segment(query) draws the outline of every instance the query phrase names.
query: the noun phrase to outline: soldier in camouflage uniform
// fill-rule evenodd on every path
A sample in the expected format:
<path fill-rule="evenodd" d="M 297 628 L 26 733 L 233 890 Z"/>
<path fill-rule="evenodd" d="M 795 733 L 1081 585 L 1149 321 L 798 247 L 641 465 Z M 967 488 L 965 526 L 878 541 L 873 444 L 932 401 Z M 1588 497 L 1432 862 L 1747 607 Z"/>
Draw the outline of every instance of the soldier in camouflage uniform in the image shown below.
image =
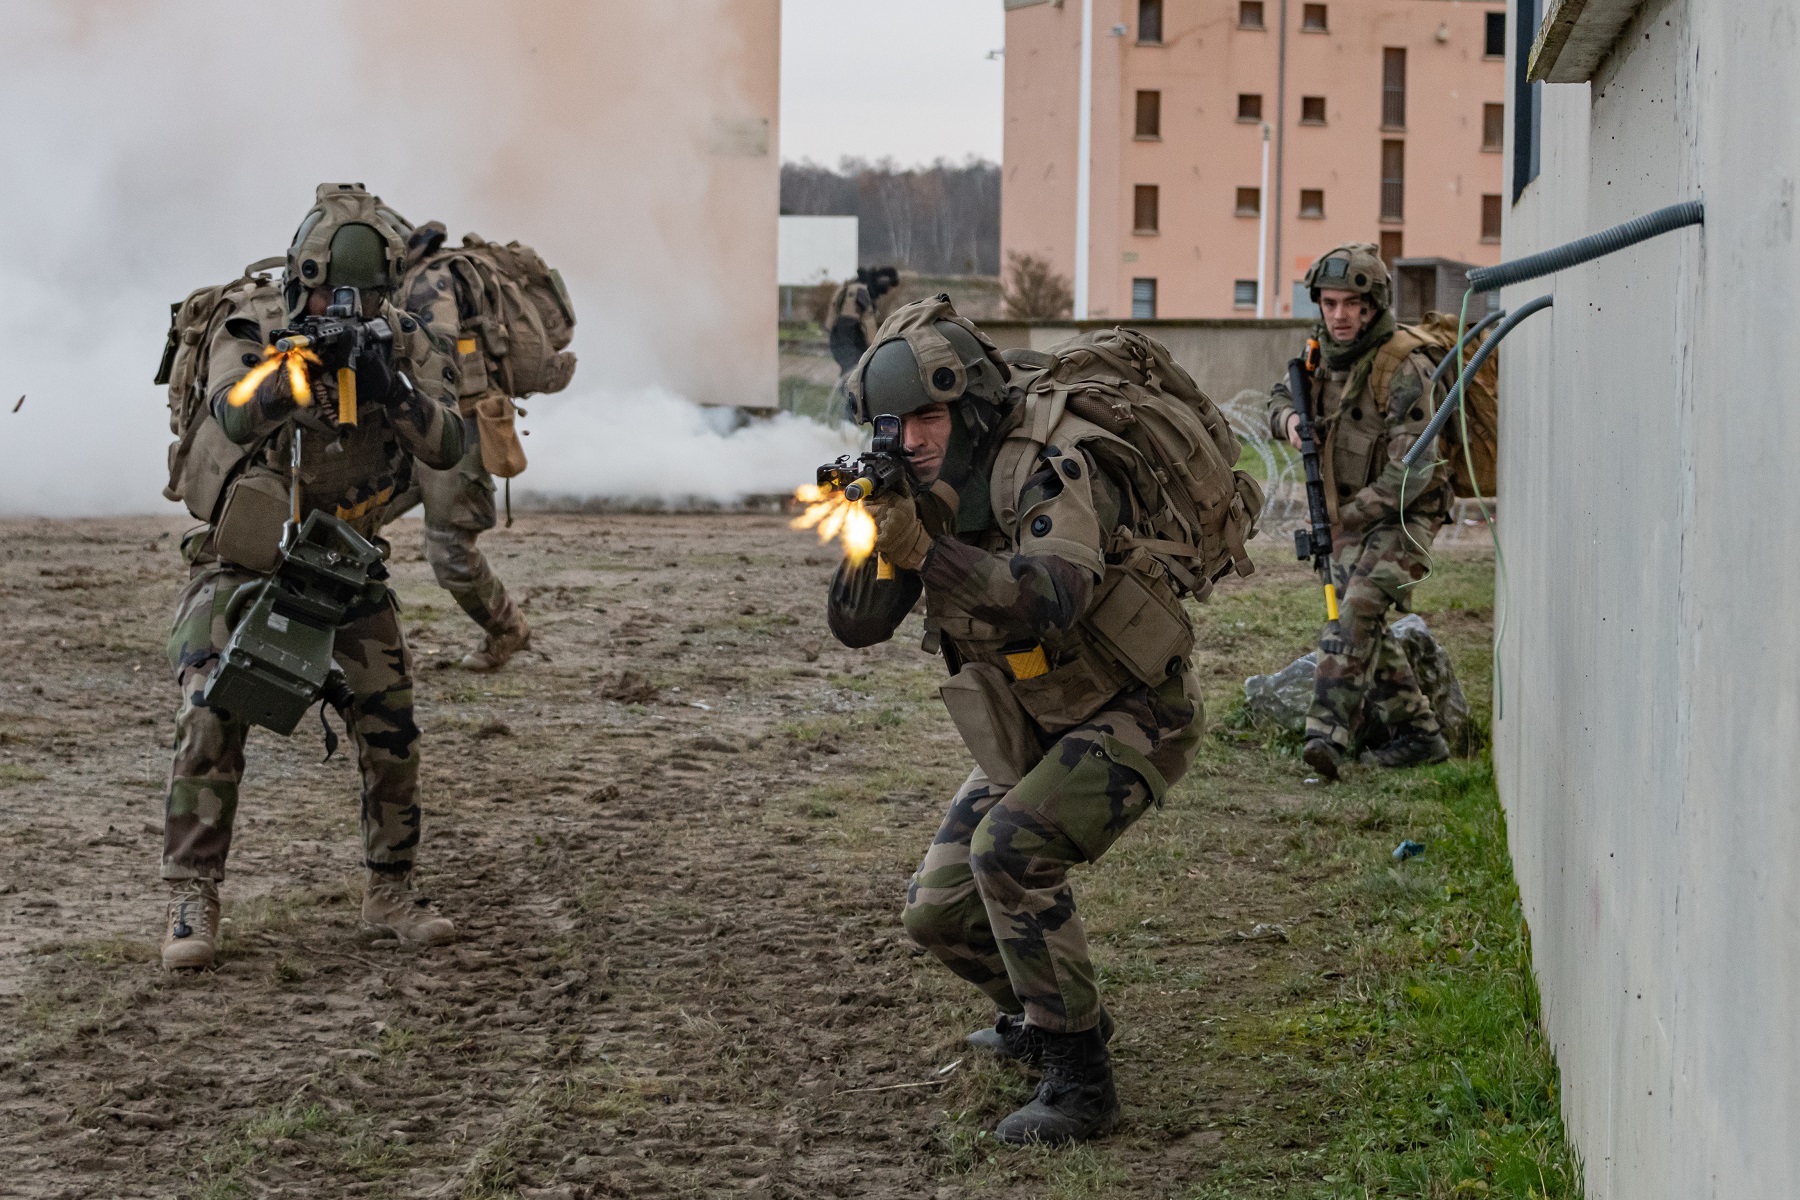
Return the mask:
<path fill-rule="evenodd" d="M 530 626 L 477 544 L 478 537 L 498 524 L 495 480 L 484 464 L 474 407 L 479 394 L 458 399 L 460 419 L 464 429 L 465 454 L 454 466 L 440 470 L 422 461 L 415 466 L 413 486 L 390 506 L 387 520 L 395 519 L 422 501 L 426 558 L 438 583 L 484 632 L 482 644 L 461 658 L 459 666 L 472 672 L 498 671 L 519 652 L 530 648 Z M 445 226 L 435 221 L 420 226 L 409 236 L 409 260 L 422 260 L 435 251 L 445 238 Z M 452 276 L 456 304 L 464 305 L 460 282 Z"/>
<path fill-rule="evenodd" d="M 995 454 L 1022 401 L 992 344 L 939 297 L 896 310 L 849 381 L 859 417 L 902 416 L 909 486 L 867 501 L 878 528 L 877 555 L 839 569 L 829 596 L 828 621 L 837 640 L 855 648 L 886 641 L 924 593 L 927 650 L 942 653 L 954 676 L 943 694 L 977 765 L 952 800 L 941 827 L 909 886 L 902 920 L 911 937 L 990 998 L 998 1011 L 995 1026 L 970 1036 L 972 1044 L 1044 1069 L 1034 1100 L 999 1123 L 997 1135 L 1011 1142 L 1080 1140 L 1106 1132 L 1119 1117 L 1107 1045 L 1112 1032 L 1068 879 L 1070 867 L 1098 859 L 1183 776 L 1193 761 L 1204 725 L 1200 696 L 1185 653 L 1153 682 L 1143 682 L 1103 645 L 1099 601 L 1131 574 L 1107 554 L 1138 502 L 1128 485 L 1099 469 L 1077 434 L 1046 447 L 1018 497 L 993 495 Z M 1165 589 L 1168 644 L 1192 648 L 1192 625 L 1166 584 Z"/>
<path fill-rule="evenodd" d="M 1323 315 L 1319 335 L 1324 360 L 1313 382 L 1313 410 L 1336 548 L 1333 565 L 1342 616 L 1324 627 L 1318 647 L 1315 699 L 1307 720 L 1305 761 L 1327 779 L 1338 779 L 1340 764 L 1355 750 L 1353 733 L 1367 713 L 1389 732 L 1385 744 L 1364 754 L 1364 760 L 1388 768 L 1443 761 L 1449 752 L 1428 699 L 1421 692 L 1404 651 L 1387 629 L 1387 610 L 1409 611 L 1410 588 L 1428 574 L 1430 546 L 1453 501 L 1448 468 L 1424 460 L 1409 474 L 1400 461 L 1426 427 L 1443 395 L 1426 393 L 1436 365 L 1390 311 L 1390 276 L 1373 244 L 1350 244 L 1333 250 L 1315 263 L 1304 279 Z M 1271 433 L 1299 447 L 1296 405 L 1284 378 L 1271 390 Z"/>
<path fill-rule="evenodd" d="M 383 508 L 404 485 L 413 459 L 444 469 L 464 456 L 464 431 L 454 407 L 453 341 L 457 323 L 446 279 L 422 276 L 404 297 L 393 294 L 405 245 L 390 213 L 358 185 L 321 185 L 317 204 L 294 238 L 284 280 L 288 319 L 322 313 L 334 287 L 360 288 L 364 317 L 384 317 L 394 334 L 391 356 L 358 362 L 358 423 L 339 425 L 335 363 L 328 349 L 310 373 L 311 404 L 297 406 L 286 372 L 278 370 L 247 395 L 232 396 L 234 388 L 260 362 L 273 332 L 242 315 L 223 321 L 210 347 L 210 412 L 232 441 L 249 448 L 242 479 L 286 479 L 296 430 L 304 430 L 299 470 L 302 518 L 314 509 L 331 513 L 373 540 Z M 202 697 L 248 591 L 267 577 L 220 556 L 219 530 L 232 519 L 229 498 L 215 522 L 193 531 L 182 542 L 191 577 L 178 602 L 167 653 L 182 694 L 167 798 L 161 875 L 172 888 L 161 961 L 168 968 L 205 967 L 213 963 L 219 917 L 218 884 L 223 876 L 245 763 L 246 726 L 205 706 Z M 410 877 L 420 836 L 419 731 L 413 713 L 412 663 L 391 592 L 355 605 L 336 636 L 333 652 L 354 699 L 346 718 L 361 768 L 363 849 L 367 873 L 362 915 L 369 924 L 407 940 L 433 942 L 451 937 L 454 927 L 411 891 Z"/>

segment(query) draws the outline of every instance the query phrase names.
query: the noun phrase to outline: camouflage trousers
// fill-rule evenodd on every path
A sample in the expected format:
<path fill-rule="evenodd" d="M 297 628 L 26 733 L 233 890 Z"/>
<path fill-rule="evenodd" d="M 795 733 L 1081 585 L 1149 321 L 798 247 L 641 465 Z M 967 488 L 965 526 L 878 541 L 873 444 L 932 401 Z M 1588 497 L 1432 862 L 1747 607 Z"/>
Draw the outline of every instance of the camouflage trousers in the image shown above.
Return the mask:
<path fill-rule="evenodd" d="M 205 706 L 201 698 L 237 615 L 230 603 L 241 586 L 264 578 L 213 564 L 196 567 L 178 602 L 167 653 L 181 691 L 172 764 L 166 798 L 162 878 L 222 880 L 244 771 L 247 726 Z M 412 662 L 392 599 L 357 604 L 336 635 L 333 652 L 355 700 L 346 722 L 358 755 L 362 784 L 361 820 L 365 862 L 370 870 L 398 875 L 411 869 L 421 830 L 417 783 L 420 759 L 419 732 L 414 720 Z"/>
<path fill-rule="evenodd" d="M 472 417 L 463 417 L 468 452 L 454 467 L 440 471 L 415 463 L 416 488 L 423 505 L 426 556 L 438 583 L 478 625 L 492 634 L 507 628 L 509 603 L 506 589 L 477 546 L 477 536 L 497 526 L 494 480 L 483 465 L 477 421 Z"/>
<path fill-rule="evenodd" d="M 1323 627 L 1318 649 L 1314 702 L 1307 718 L 1306 737 L 1327 739 L 1348 753 L 1354 748 L 1354 734 L 1367 716 L 1393 731 L 1437 732 L 1438 726 L 1431 705 L 1420 689 L 1404 650 L 1389 632 L 1386 619 L 1389 607 L 1408 612 L 1410 586 L 1427 575 L 1426 557 L 1438 523 L 1413 523 L 1404 531 L 1398 526 L 1383 526 L 1340 548 L 1332 566 L 1340 607 L 1340 619 Z"/>
<path fill-rule="evenodd" d="M 1031 1025 L 1057 1032 L 1081 1032 L 1097 1024 L 1101 1008 L 1096 976 L 1068 878 L 1069 867 L 1096 860 L 1188 770 L 1200 742 L 1205 722 L 1198 685 L 1189 671 L 1156 688 L 1124 692 L 1093 718 L 1063 734 L 1029 773 L 1010 790 L 995 786 L 978 767 L 958 791 L 930 848 L 909 884 L 902 922 L 913 940 L 987 995 L 1004 1013 L 1023 1014 Z"/>

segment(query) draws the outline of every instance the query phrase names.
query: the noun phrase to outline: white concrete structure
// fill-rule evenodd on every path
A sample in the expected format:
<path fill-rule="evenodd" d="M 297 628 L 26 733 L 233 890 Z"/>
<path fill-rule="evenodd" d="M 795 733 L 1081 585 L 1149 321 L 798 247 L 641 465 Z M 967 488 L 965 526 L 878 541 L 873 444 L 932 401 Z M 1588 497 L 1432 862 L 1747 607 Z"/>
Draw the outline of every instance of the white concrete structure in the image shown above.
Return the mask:
<path fill-rule="evenodd" d="M 1506 497 L 1502 716 L 1496 721 L 1496 759 L 1569 1130 L 1585 1159 L 1591 1200 L 1773 1200 L 1800 1195 L 1800 629 L 1793 602 L 1800 579 L 1800 523 L 1794 519 L 1800 434 L 1794 363 L 1800 348 L 1800 255 L 1795 246 L 1796 175 L 1800 175 L 1800 11 L 1792 0 L 1648 0 L 1597 56 L 1588 29 L 1562 28 L 1556 37 L 1593 62 L 1589 82 L 1541 85 L 1541 168 L 1508 212 L 1504 249 L 1508 261 L 1684 199 L 1705 198 L 1708 223 L 1505 293 L 1507 308 L 1552 291 L 1557 305 L 1515 334 L 1504 351 L 1500 493 Z M 1526 108 L 1509 119 L 1508 188 L 1533 124 Z M 1611 21 L 1622 5 L 1596 0 L 1584 7 Z M 1550 13 L 1579 20 L 1581 6 L 1565 0 Z"/>
<path fill-rule="evenodd" d="M 857 270 L 860 220 L 855 216 L 802 216 L 784 215 L 779 217 L 777 271 L 777 284 L 782 287 L 810 287 L 826 281 L 841 281 L 855 275 Z"/>

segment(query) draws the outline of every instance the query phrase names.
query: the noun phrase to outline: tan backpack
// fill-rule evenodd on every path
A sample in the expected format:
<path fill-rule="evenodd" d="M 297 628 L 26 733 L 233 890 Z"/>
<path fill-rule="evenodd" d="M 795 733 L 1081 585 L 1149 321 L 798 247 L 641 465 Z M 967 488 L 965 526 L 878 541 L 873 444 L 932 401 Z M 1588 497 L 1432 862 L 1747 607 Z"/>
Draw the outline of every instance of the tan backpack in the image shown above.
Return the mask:
<path fill-rule="evenodd" d="M 409 264 L 400 292 L 405 296 L 415 275 L 438 265 L 448 269 L 457 284 L 460 322 L 458 356 L 464 398 L 495 391 L 513 399 L 564 390 L 572 378 L 577 360 L 566 349 L 572 339 L 575 315 L 560 273 L 549 267 L 534 250 L 515 241 L 502 245 L 467 233 L 460 247 L 435 247 Z"/>
<path fill-rule="evenodd" d="M 1439 438 L 1439 453 L 1451 466 L 1453 491 L 1459 498 L 1494 497 L 1497 484 L 1499 354 L 1491 354 L 1468 385 L 1463 419 L 1452 418 Z M 1387 391 L 1395 372 L 1409 355 L 1422 350 L 1436 366 L 1456 350 L 1458 319 L 1448 314 L 1431 312 L 1417 325 L 1399 325 L 1394 336 L 1379 349 L 1370 378 L 1374 401 L 1384 413 L 1387 408 Z M 1470 341 L 1463 351 L 1464 367 L 1490 335 L 1485 334 Z M 1455 386 L 1454 365 L 1446 373 L 1445 389 Z M 1467 425 L 1468 453 L 1463 452 L 1462 421 Z M 1470 475 L 1469 461 L 1473 459 L 1475 475 Z"/>
<path fill-rule="evenodd" d="M 220 498 L 239 465 L 248 458 L 253 448 L 231 442 L 208 408 L 210 352 L 216 333 L 229 320 L 247 320 L 266 334 L 285 323 L 285 307 L 279 280 L 268 273 L 284 266 L 285 259 L 277 257 L 251 264 L 240 278 L 226 284 L 199 289 L 171 307 L 171 325 L 154 383 L 167 386 L 171 433 L 176 437 L 168 452 L 169 479 L 163 493 L 168 500 L 185 502 L 190 513 L 199 520 L 213 522 Z"/>
<path fill-rule="evenodd" d="M 1046 444 L 1081 444 L 1112 476 L 1129 482 L 1141 511 L 1136 530 L 1108 549 L 1130 561 L 1147 556 L 1162 567 L 1178 591 L 1205 600 L 1217 580 L 1231 570 L 1247 576 L 1255 569 L 1244 546 L 1254 535 L 1263 504 L 1262 488 L 1249 475 L 1234 468 L 1242 449 L 1225 416 L 1159 342 L 1134 329 L 1116 328 L 1087 332 L 1043 352 L 1011 350 L 1002 354 L 1026 394 L 1024 408 L 995 460 L 995 505 L 1014 504 Z M 1010 523 L 1017 514 L 1000 510 L 1001 519 Z"/>

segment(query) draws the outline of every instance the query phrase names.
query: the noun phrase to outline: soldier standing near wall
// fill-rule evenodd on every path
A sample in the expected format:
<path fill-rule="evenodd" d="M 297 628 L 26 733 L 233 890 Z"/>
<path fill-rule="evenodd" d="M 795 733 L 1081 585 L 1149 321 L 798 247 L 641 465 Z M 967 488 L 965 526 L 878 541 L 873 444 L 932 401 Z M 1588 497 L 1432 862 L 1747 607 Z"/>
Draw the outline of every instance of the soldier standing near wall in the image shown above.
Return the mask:
<path fill-rule="evenodd" d="M 1333 526 L 1334 575 L 1342 616 L 1324 627 L 1319 641 L 1314 703 L 1307 719 L 1305 761 L 1327 779 L 1337 780 L 1341 763 L 1355 750 L 1353 735 L 1365 706 L 1392 734 L 1386 743 L 1363 757 L 1374 764 L 1391 768 L 1441 761 L 1449 756 L 1438 723 L 1385 619 L 1390 607 L 1409 612 L 1410 588 L 1428 573 L 1430 547 L 1453 502 L 1448 469 L 1422 461 L 1409 477 L 1400 460 L 1423 432 L 1442 396 L 1425 394 L 1436 364 L 1421 348 L 1427 340 L 1396 324 L 1390 305 L 1390 276 L 1374 244 L 1349 244 L 1332 250 L 1313 265 L 1303 281 L 1321 310 L 1322 365 L 1312 380 L 1312 415 L 1322 440 L 1320 459 Z M 1299 448 L 1297 404 L 1284 378 L 1272 390 L 1269 409 L 1271 433 Z"/>
<path fill-rule="evenodd" d="M 1044 1069 L 1035 1099 L 999 1123 L 997 1135 L 1008 1142 L 1081 1140 L 1107 1132 L 1120 1116 L 1107 1048 L 1113 1025 L 1103 1007 L 1068 877 L 1069 867 L 1097 859 L 1189 769 L 1203 731 L 1198 685 L 1186 664 L 1193 628 L 1165 578 L 1125 567 L 1109 554 L 1140 503 L 1129 485 L 1100 469 L 1088 447 L 1101 431 L 1069 416 L 1043 431 L 1055 443 L 997 468 L 1026 402 L 993 344 L 940 297 L 897 309 L 849 380 L 859 420 L 900 417 L 907 479 L 866 503 L 878 527 L 877 555 L 839 569 L 831 588 L 827 618 L 838 641 L 857 648 L 888 640 L 924 592 L 928 651 L 941 652 L 955 675 L 945 689 L 946 704 L 978 764 L 958 792 L 908 889 L 903 922 L 913 939 L 990 997 L 999 1011 L 995 1026 L 970 1036 L 972 1044 Z M 1149 637 L 1176 657 L 1156 657 L 1153 682 L 1145 682 L 1118 654 L 1134 635 Z M 1134 606 L 1101 602 L 1122 590 L 1143 600 Z M 1130 607 L 1131 631 L 1107 623 Z"/>
<path fill-rule="evenodd" d="M 842 284 L 829 305 L 828 333 L 831 353 L 845 375 L 855 367 L 874 339 L 878 322 L 878 310 L 882 297 L 898 285 L 898 272 L 894 267 L 860 268 L 857 277 Z"/>
<path fill-rule="evenodd" d="M 206 967 L 214 961 L 219 919 L 218 889 L 229 851 L 248 726 L 207 706 L 203 696 L 250 588 L 268 577 L 242 564 L 275 560 L 295 474 L 300 487 L 298 516 L 323 510 L 373 539 L 384 508 L 405 483 L 414 459 L 437 469 L 450 469 L 464 454 L 464 428 L 455 411 L 457 377 L 453 359 L 456 319 L 448 278 L 420 275 L 398 293 L 405 252 L 404 223 L 358 184 L 324 184 L 288 251 L 282 291 L 269 306 L 227 305 L 206 328 L 203 406 L 195 415 L 217 427 L 182 441 L 187 446 L 186 499 L 205 523 L 182 541 L 191 578 L 178 601 L 167 653 L 182 693 L 167 797 L 161 874 L 171 887 L 161 962 L 168 968 Z M 363 920 L 404 940 L 437 942 L 453 935 L 453 925 L 412 892 L 410 880 L 420 836 L 419 731 L 413 714 L 412 663 L 391 591 L 358 600 L 336 633 L 333 653 L 353 698 L 345 717 L 362 772 L 362 836 L 366 881 Z M 308 403 L 297 402 L 288 372 L 277 369 L 252 390 L 236 388 L 264 360 L 279 326 L 306 314 L 321 316 L 339 288 L 355 289 L 362 319 L 382 318 L 392 334 L 391 352 L 365 356 L 356 363 L 356 423 L 340 400 L 334 352 L 325 347 L 310 374 Z M 302 447 L 296 471 L 291 458 L 297 437 Z"/>

